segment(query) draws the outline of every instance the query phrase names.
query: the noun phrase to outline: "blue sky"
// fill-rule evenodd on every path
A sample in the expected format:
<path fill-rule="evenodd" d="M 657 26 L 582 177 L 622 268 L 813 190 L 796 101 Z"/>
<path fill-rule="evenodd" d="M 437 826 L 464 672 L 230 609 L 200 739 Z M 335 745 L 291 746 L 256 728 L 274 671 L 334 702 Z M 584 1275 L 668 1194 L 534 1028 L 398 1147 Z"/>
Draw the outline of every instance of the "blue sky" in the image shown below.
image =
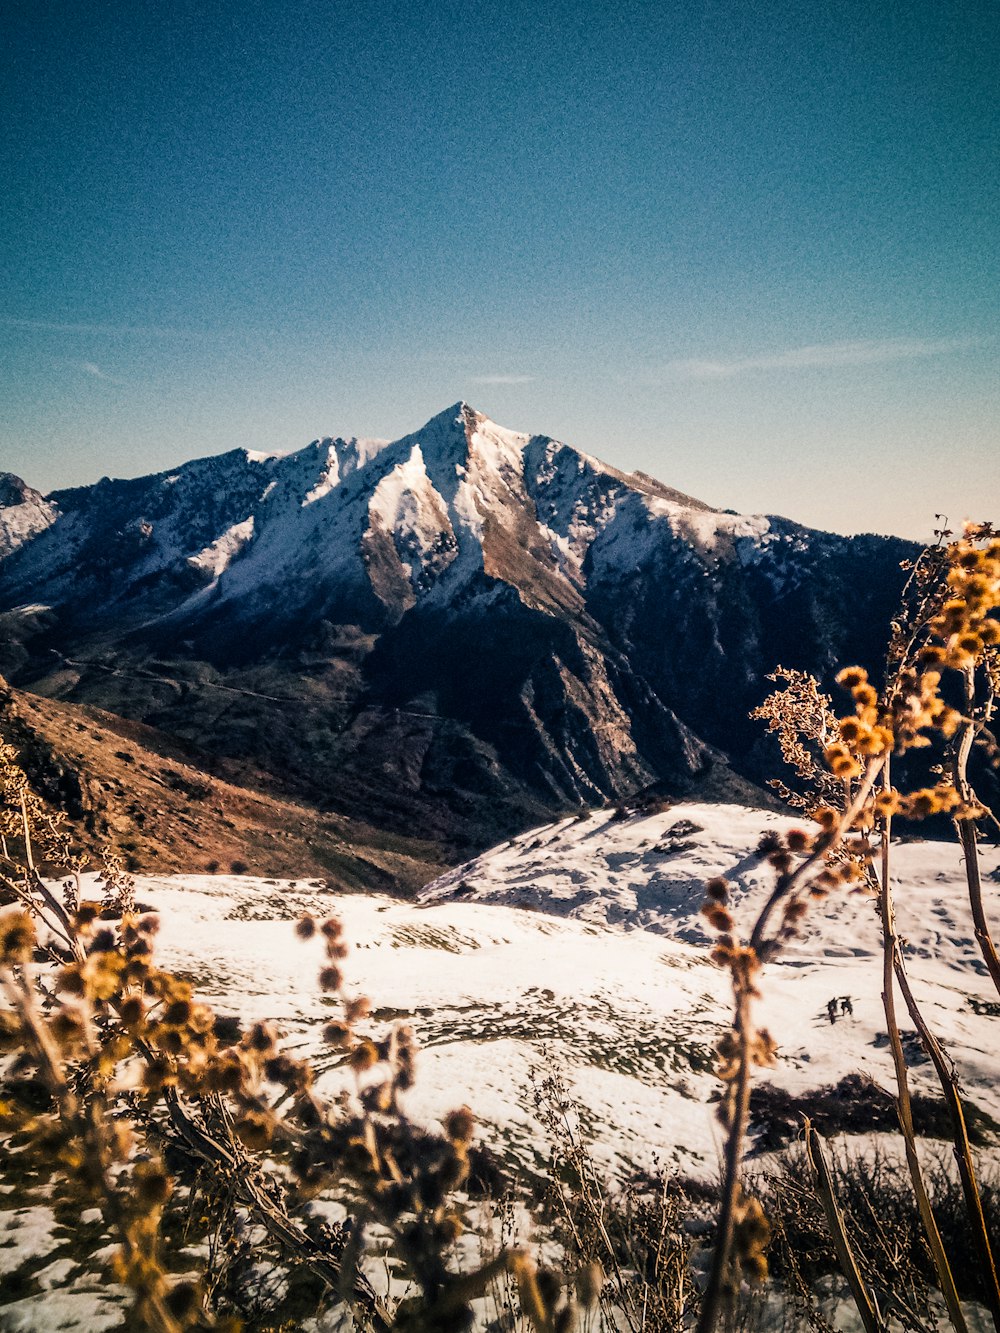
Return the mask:
<path fill-rule="evenodd" d="M 1000 199 L 1000 26 L 993 0 L 899 4 L 565 3 L 224 3 L 19 0 L 0 60 L 2 211 L 0 215 L 0 463 L 42 489 L 159 469 L 234 446 L 292 450 L 328 432 L 399 436 L 460 397 L 511 427 L 552 434 L 625 468 L 640 468 L 719 506 L 784 513 L 822 527 L 928 535 L 935 514 L 1000 518 Z"/>

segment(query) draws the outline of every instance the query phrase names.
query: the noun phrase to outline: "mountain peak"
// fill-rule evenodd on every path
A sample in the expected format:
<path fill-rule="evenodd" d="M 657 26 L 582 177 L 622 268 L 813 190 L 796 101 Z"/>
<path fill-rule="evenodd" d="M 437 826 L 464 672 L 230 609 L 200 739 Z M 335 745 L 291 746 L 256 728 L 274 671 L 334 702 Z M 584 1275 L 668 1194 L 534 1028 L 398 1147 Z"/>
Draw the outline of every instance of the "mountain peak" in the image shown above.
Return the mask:
<path fill-rule="evenodd" d="M 484 434 L 506 436 L 511 434 L 495 424 L 463 400 L 459 400 L 435 415 L 420 428 L 406 435 L 396 445 L 405 449 L 418 446 L 429 473 L 434 481 L 450 498 L 456 483 L 456 469 L 464 469 L 469 462 L 475 436 Z"/>
<path fill-rule="evenodd" d="M 56 521 L 56 508 L 39 492 L 30 487 L 18 475 L 8 472 L 0 472 L 0 560 L 5 557 Z"/>
<path fill-rule="evenodd" d="M 22 504 L 39 494 L 32 490 L 22 478 L 15 474 L 6 471 L 0 473 L 0 508 Z"/>
<path fill-rule="evenodd" d="M 0 670 L 14 681 L 116 709 L 271 772 L 292 791 L 321 795 L 343 811 L 474 840 L 503 835 L 546 812 L 666 783 L 666 790 L 686 790 L 722 752 L 747 757 L 745 714 L 760 701 L 761 678 L 782 660 L 820 675 L 835 661 L 877 661 L 885 619 L 899 589 L 902 544 L 832 537 L 757 517 L 718 513 L 643 476 L 623 473 L 553 438 L 506 430 L 460 399 L 405 437 L 387 442 L 327 439 L 261 464 L 239 450 L 148 477 L 38 495 L 13 477 L 0 477 Z"/>
<path fill-rule="evenodd" d="M 416 436 L 432 430 L 446 430 L 451 427 L 460 426 L 468 430 L 482 422 L 489 423 L 488 418 L 464 400 L 458 400 L 431 417 L 420 430 L 411 433 Z"/>

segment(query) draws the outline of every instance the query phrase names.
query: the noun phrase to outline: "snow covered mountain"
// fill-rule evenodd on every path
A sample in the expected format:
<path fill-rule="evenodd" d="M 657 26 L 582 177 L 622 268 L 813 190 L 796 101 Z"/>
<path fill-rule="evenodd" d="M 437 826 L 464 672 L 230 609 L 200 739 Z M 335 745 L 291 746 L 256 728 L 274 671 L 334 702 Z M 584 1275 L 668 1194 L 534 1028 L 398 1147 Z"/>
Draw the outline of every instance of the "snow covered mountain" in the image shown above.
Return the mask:
<path fill-rule="evenodd" d="M 877 657 L 900 582 L 898 566 L 907 544 L 877 537 L 849 539 L 811 531 L 784 519 L 723 513 L 640 474 L 625 474 L 551 438 L 508 431 L 460 402 L 399 441 L 327 438 L 285 457 L 238 450 L 133 481 L 110 481 L 0 507 L 8 553 L 0 562 L 0 611 L 7 643 L 0 670 L 36 691 L 99 704 L 229 754 L 245 754 L 344 810 L 409 825 L 416 812 L 430 831 L 480 845 L 559 806 L 610 797 L 659 781 L 679 790 L 728 755 L 745 768 L 753 738 L 745 719 L 766 674 L 778 661 L 823 672 L 842 659 Z"/>
<path fill-rule="evenodd" d="M 0 496 L 0 514 L 10 523 L 6 554 L 24 548 L 3 570 L 4 602 L 41 592 L 83 623 L 145 629 L 164 617 L 195 626 L 222 613 L 251 621 L 286 619 L 304 609 L 336 614 L 342 609 L 376 628 L 398 621 L 413 606 L 440 607 L 485 592 L 477 575 L 510 585 L 527 607 L 579 614 L 589 585 L 606 585 L 647 566 L 664 546 L 680 544 L 696 555 L 706 569 L 729 559 L 747 567 L 766 561 L 779 584 L 797 580 L 793 554 L 817 536 L 784 520 L 719 512 L 642 474 L 627 475 L 554 440 L 505 430 L 461 402 L 432 419 L 423 429 L 397 441 L 323 439 L 284 457 L 239 449 L 149 477 L 56 492 L 46 501 L 13 478 Z"/>
<path fill-rule="evenodd" d="M 305 610 L 383 628 L 417 605 L 432 609 L 497 591 L 483 581 L 504 582 L 527 607 L 576 615 L 583 611 L 586 586 L 632 570 L 662 542 L 679 539 L 708 555 L 737 546 L 749 561 L 790 528 L 759 517 L 745 519 L 720 513 L 642 476 L 629 477 L 555 441 L 507 431 L 460 403 L 400 441 L 322 439 L 293 454 L 269 456 L 241 449 L 185 465 L 172 473 L 55 493 L 48 504 L 27 489 L 3 515 L 25 514 L 19 530 L 12 522 L 7 548 L 25 547 L 3 572 L 6 604 L 44 592 L 49 602 L 72 608 L 75 621 L 147 629 L 163 620 L 197 626 L 222 616 L 255 622 L 287 621 Z M 45 540 L 30 540 L 50 526 Z"/>
<path fill-rule="evenodd" d="M 0 472 L 0 560 L 39 533 L 55 521 L 57 510 L 38 492 L 29 487 L 18 477 L 10 473 Z"/>

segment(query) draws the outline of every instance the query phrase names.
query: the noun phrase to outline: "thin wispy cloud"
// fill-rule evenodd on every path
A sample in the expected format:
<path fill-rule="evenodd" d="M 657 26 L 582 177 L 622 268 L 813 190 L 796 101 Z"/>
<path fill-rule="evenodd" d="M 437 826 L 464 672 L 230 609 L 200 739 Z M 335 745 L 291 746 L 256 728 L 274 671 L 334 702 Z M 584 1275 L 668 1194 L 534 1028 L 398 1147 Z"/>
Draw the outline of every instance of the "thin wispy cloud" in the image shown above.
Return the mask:
<path fill-rule="evenodd" d="M 95 362 L 86 361 L 77 364 L 77 369 L 81 372 L 95 379 L 115 385 L 121 385 L 121 381 L 102 370 Z"/>
<path fill-rule="evenodd" d="M 0 315 L 0 325 L 7 328 L 38 332 L 91 335 L 105 335 L 119 337 L 137 336 L 148 337 L 171 337 L 200 339 L 209 336 L 201 332 L 182 328 L 158 326 L 139 326 L 78 322 L 64 322 L 24 319 Z"/>
<path fill-rule="evenodd" d="M 494 374 L 490 375 L 474 376 L 471 382 L 483 386 L 506 386 L 521 385 L 535 382 L 536 377 L 529 375 Z"/>
<path fill-rule="evenodd" d="M 990 340 L 978 338 L 946 339 L 892 339 L 876 341 L 854 341 L 825 344 L 813 344 L 769 354 L 731 359 L 680 359 L 669 362 L 662 368 L 662 377 L 702 380 L 723 379 L 750 373 L 786 370 L 832 369 L 884 364 L 915 359 L 942 356 L 982 346 Z"/>

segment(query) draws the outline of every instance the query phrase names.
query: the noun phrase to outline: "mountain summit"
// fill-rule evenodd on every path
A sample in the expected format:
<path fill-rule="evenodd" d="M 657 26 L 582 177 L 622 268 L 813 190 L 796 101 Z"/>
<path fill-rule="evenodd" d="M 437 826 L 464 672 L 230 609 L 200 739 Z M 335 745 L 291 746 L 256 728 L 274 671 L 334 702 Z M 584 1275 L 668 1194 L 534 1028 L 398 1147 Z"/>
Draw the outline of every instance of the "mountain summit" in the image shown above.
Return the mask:
<path fill-rule="evenodd" d="M 727 771 L 725 758 L 752 773 L 747 710 L 761 696 L 763 676 L 779 662 L 825 672 L 837 661 L 876 657 L 898 589 L 901 541 L 824 535 L 779 518 L 724 513 L 639 473 L 626 474 L 551 438 L 507 430 L 461 402 L 398 441 L 324 437 L 289 455 L 269 455 L 238 449 L 151 476 L 38 495 L 11 478 L 0 492 L 0 639 L 6 639 L 0 670 L 35 691 L 86 701 L 155 725 L 214 752 L 264 765 L 278 780 L 350 814 L 478 845 L 556 808 L 613 797 L 656 782 L 674 790 Z"/>
<path fill-rule="evenodd" d="M 628 476 L 552 439 L 509 431 L 459 402 L 397 442 L 325 437 L 290 455 L 264 455 L 240 449 L 136 481 L 117 481 L 53 494 L 44 518 L 24 527 L 24 552 L 6 564 L 3 585 L 7 600 L 30 597 L 73 607 L 75 619 L 136 630 L 166 617 L 175 623 L 205 624 L 220 615 L 252 622 L 327 613 L 382 628 L 417 605 L 442 606 L 495 578 L 516 589 L 524 605 L 577 612 L 582 610 L 587 553 L 602 563 L 631 560 L 625 533 L 662 528 L 709 549 L 741 537 L 761 539 L 770 531 L 767 519 L 734 519 L 641 475 Z M 27 544 L 44 527 L 52 530 Z"/>
<path fill-rule="evenodd" d="M 55 511 L 40 493 L 27 486 L 23 480 L 11 473 L 0 472 L 0 560 L 48 526 L 55 518 Z"/>

